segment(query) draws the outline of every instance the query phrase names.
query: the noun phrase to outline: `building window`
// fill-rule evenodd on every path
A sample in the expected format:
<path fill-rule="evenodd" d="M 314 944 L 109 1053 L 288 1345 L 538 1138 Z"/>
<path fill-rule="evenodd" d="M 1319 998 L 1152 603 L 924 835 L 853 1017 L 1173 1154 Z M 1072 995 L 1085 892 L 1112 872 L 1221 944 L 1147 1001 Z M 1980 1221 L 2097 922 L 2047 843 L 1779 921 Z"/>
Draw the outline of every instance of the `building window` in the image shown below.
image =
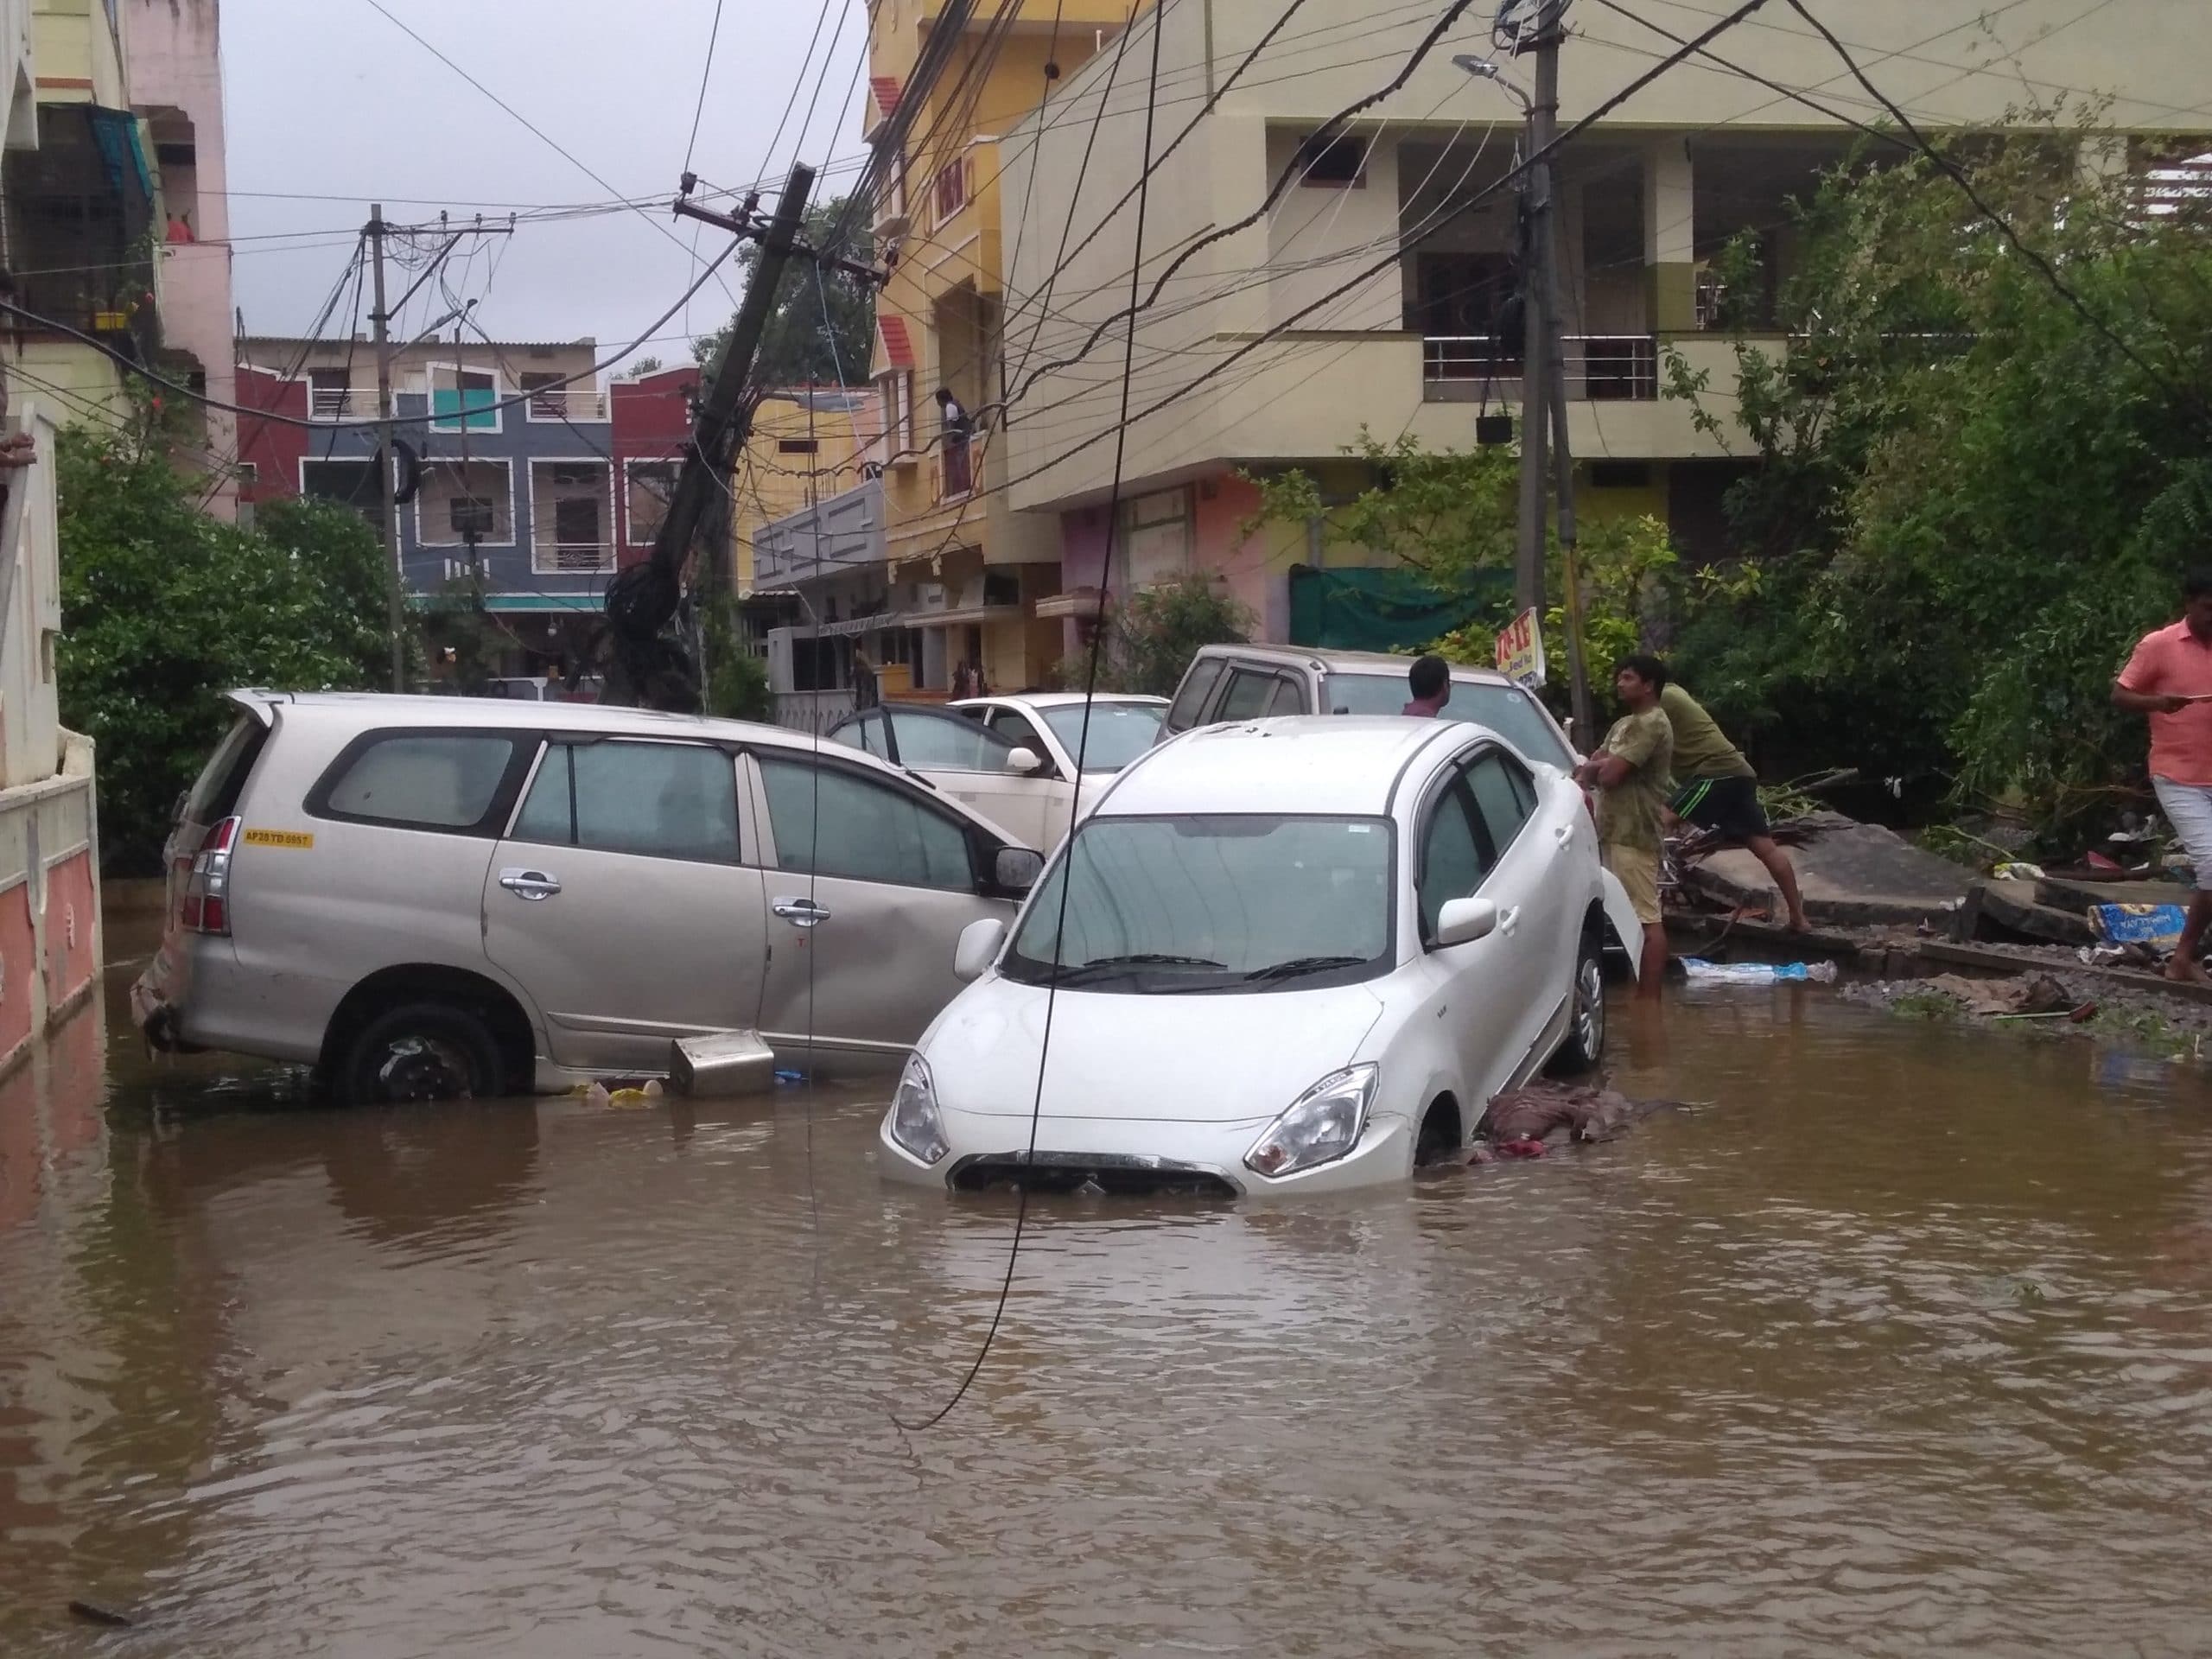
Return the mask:
<path fill-rule="evenodd" d="M 559 421 L 568 414 L 567 388 L 560 384 L 563 377 L 551 372 L 523 372 L 519 378 L 519 390 L 529 400 L 527 407 L 530 420 Z"/>
<path fill-rule="evenodd" d="M 609 467 L 604 461 L 537 461 L 530 467 L 533 572 L 543 575 L 588 575 L 613 571 L 615 562 L 612 536 Z"/>
<path fill-rule="evenodd" d="M 673 495 L 678 467 L 677 462 L 667 461 L 632 461 L 626 463 L 626 510 L 627 539 L 630 545 L 650 545 L 656 540 Z"/>
<path fill-rule="evenodd" d="M 939 170 L 934 181 L 933 193 L 937 220 L 941 224 L 959 212 L 969 201 L 969 188 L 966 159 L 963 157 L 955 159 Z"/>
<path fill-rule="evenodd" d="M 495 431 L 500 429 L 500 411 L 493 406 L 498 400 L 497 378 L 491 372 L 444 368 L 433 371 L 431 393 L 432 423 L 434 429 L 453 431 L 462 429 Z"/>
<path fill-rule="evenodd" d="M 310 416 L 318 419 L 338 419 L 346 417 L 351 412 L 350 368 L 342 367 L 313 368 L 307 371 Z"/>
<path fill-rule="evenodd" d="M 300 463 L 301 494 L 307 498 L 334 502 L 359 512 L 370 524 L 381 531 L 384 522 L 385 497 L 379 487 L 373 462 L 366 460 L 327 460 L 304 459 Z"/>
<path fill-rule="evenodd" d="M 1300 185 L 1356 188 L 1363 185 L 1367 146 L 1364 139 L 1345 136 L 1325 137 L 1314 134 L 1300 143 L 1294 161 Z"/>
<path fill-rule="evenodd" d="M 423 547 L 461 545 L 473 527 L 477 544 L 512 545 L 514 539 L 512 482 L 506 461 L 440 460 L 424 461 L 417 501 L 417 536 Z"/>
<path fill-rule="evenodd" d="M 251 487 L 257 486 L 259 480 L 257 463 L 247 461 L 237 464 L 237 481 L 241 486 Z"/>

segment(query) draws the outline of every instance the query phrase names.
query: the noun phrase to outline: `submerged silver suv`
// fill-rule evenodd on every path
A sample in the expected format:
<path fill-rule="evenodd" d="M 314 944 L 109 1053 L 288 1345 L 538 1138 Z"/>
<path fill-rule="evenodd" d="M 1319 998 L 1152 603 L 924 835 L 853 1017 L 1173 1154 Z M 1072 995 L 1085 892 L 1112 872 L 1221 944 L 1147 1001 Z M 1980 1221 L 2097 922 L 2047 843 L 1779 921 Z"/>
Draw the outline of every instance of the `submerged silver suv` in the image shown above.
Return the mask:
<path fill-rule="evenodd" d="M 1040 861 L 979 816 L 869 756 L 778 728 L 594 706 L 436 697 L 238 691 L 237 720 L 181 804 L 168 848 L 168 903 L 162 946 L 132 991 L 133 1016 L 156 1046 L 222 1049 L 317 1065 L 334 1095 L 349 1102 L 488 1095 L 563 1087 L 584 1077 L 667 1071 L 674 1039 L 756 1028 L 778 1052 L 833 1068 L 897 1061 L 959 986 L 952 972 L 957 939 L 972 920 L 1012 918 Z"/>

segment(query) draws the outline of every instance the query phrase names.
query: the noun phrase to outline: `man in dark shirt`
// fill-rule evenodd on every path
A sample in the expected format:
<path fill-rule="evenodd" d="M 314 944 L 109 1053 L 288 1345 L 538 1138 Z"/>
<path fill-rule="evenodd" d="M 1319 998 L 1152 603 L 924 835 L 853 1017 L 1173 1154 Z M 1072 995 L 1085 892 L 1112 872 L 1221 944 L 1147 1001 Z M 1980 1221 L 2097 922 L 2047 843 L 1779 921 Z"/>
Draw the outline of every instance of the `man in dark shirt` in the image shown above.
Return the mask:
<path fill-rule="evenodd" d="M 1451 683 L 1449 664 L 1440 657 L 1433 654 L 1421 657 L 1414 663 L 1408 676 L 1413 699 L 1404 705 L 1402 713 L 1404 716 L 1438 718 L 1450 698 Z"/>

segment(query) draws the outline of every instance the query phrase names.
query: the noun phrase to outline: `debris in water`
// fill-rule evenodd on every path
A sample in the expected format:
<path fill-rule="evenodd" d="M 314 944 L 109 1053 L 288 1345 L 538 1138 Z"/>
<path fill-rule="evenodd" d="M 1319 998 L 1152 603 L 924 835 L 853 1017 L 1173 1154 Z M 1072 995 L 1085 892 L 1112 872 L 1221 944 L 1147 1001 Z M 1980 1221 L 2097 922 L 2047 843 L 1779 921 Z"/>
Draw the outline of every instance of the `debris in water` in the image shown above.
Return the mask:
<path fill-rule="evenodd" d="M 133 1626 L 134 1621 L 127 1616 L 81 1599 L 72 1599 L 67 1604 L 67 1611 L 80 1620 L 108 1628 L 128 1628 Z"/>
<path fill-rule="evenodd" d="M 1493 1097 L 1484 1117 L 1482 1133 L 1489 1146 L 1477 1148 L 1499 1157 L 1522 1158 L 1541 1155 L 1548 1141 L 1593 1141 L 1611 1138 L 1632 1121 L 1678 1102 L 1632 1100 L 1615 1091 L 1586 1085 L 1536 1083 Z M 1484 1163 L 1491 1159 L 1478 1155 L 1469 1161 Z"/>

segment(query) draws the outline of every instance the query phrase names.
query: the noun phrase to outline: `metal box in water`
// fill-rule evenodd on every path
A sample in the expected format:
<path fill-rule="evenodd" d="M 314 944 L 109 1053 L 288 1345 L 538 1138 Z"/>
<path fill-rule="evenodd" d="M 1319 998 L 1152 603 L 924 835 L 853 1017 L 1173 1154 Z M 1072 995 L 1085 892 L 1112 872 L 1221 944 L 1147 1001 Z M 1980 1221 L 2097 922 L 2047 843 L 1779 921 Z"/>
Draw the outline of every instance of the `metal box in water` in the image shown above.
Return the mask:
<path fill-rule="evenodd" d="M 746 1031 L 675 1041 L 671 1047 L 670 1084 L 673 1091 L 696 1097 L 726 1097 L 766 1091 L 774 1086 L 774 1053 L 756 1032 Z"/>

